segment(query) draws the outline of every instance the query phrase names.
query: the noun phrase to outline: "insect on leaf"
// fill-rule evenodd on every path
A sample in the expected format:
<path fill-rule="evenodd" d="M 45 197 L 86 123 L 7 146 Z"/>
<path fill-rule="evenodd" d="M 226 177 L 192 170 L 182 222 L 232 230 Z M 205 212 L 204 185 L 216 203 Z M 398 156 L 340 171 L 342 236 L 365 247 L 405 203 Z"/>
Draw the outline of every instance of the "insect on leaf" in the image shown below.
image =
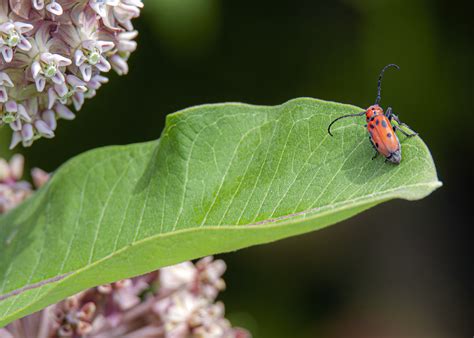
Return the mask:
<path fill-rule="evenodd" d="M 387 164 L 381 158 L 371 161 L 373 150 L 363 126 L 364 119 L 344 120 L 332 129 L 336 137 L 327 135 L 327 125 L 338 116 L 361 111 L 359 107 L 305 98 L 272 107 L 230 103 L 193 107 L 168 116 L 166 126 L 159 140 L 141 144 L 107 147 L 87 152 L 74 158 L 58 169 L 48 184 L 18 208 L 0 218 L 0 326 L 90 287 L 145 273 L 164 266 L 207 255 L 231 251 L 316 230 L 348 218 L 379 203 L 395 198 L 414 200 L 425 197 L 440 186 L 429 150 L 420 138 L 401 139 L 404 158 L 399 166 Z"/>

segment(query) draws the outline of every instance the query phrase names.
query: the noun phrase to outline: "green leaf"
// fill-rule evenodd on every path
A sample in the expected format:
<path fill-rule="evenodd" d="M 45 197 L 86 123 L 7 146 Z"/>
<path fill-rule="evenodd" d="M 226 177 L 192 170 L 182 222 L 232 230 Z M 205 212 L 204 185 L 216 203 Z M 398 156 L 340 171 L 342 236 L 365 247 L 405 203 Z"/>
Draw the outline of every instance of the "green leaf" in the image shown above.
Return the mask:
<path fill-rule="evenodd" d="M 18 208 L 0 218 L 0 326 L 35 311 L 86 288 L 151 271 L 164 266 L 207 255 L 230 251 L 311 231 L 339 222 L 379 203 L 395 198 L 414 200 L 424 197 L 440 186 L 429 151 L 420 138 L 402 139 L 403 159 L 399 166 L 386 163 L 380 157 L 372 161 L 373 150 L 363 127 L 364 118 L 342 120 L 333 128 L 334 138 L 327 135 L 327 127 L 331 120 L 343 114 L 359 112 L 361 108 L 302 97 L 274 107 L 257 106 L 235 103 L 206 105 L 190 108 L 168 116 L 166 127 L 160 140 L 141 144 L 108 147 L 88 152 L 69 161 L 58 170 L 48 184 Z"/>

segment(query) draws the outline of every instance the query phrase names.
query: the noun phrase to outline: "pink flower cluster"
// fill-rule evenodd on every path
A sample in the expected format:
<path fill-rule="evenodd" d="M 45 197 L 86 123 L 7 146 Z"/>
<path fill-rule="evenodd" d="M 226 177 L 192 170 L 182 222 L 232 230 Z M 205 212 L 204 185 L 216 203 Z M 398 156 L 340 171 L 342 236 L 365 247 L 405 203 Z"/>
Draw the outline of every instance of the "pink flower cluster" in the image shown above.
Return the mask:
<path fill-rule="evenodd" d="M 12 157 L 9 162 L 0 157 L 0 214 L 4 213 L 18 205 L 31 195 L 33 192 L 32 187 L 28 182 L 21 180 L 23 175 L 24 159 L 22 155 L 17 154 Z M 41 187 L 49 178 L 49 174 L 38 168 L 34 168 L 31 173 L 34 185 L 37 188 Z"/>
<path fill-rule="evenodd" d="M 211 257 L 206 257 L 196 263 L 186 262 L 174 266 L 163 268 L 159 271 L 135 278 L 125 280 L 91 289 L 69 298 L 48 308 L 12 323 L 0 331 L 0 338 L 35 337 L 39 338 L 60 337 L 87 337 L 104 338 L 115 337 L 132 338 L 145 337 L 168 338 L 251 338 L 246 330 L 232 327 L 229 321 L 224 318 L 224 304 L 215 300 L 219 292 L 224 289 L 225 284 L 221 277 L 227 267 L 222 260 L 215 260 Z"/>
<path fill-rule="evenodd" d="M 13 132 L 10 148 L 20 143 L 27 147 L 41 137 L 52 138 L 59 118 L 70 120 L 75 117 L 71 107 L 77 111 L 81 109 L 85 99 L 93 97 L 98 89 L 109 80 L 103 74 L 113 69 L 120 75 L 128 73 L 127 59 L 136 48 L 135 38 L 137 34 L 132 25 L 131 20 L 139 16 L 143 4 L 141 0 L 0 0 L 0 125 L 9 125 Z"/>

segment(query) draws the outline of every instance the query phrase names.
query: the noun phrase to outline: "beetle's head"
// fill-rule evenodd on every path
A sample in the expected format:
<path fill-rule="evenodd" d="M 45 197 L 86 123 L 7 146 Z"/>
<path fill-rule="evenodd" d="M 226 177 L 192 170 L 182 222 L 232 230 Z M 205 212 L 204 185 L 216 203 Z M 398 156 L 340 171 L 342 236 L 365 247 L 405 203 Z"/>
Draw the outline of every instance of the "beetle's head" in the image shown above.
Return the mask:
<path fill-rule="evenodd" d="M 382 115 L 384 114 L 383 110 L 380 106 L 376 104 L 377 105 L 373 105 L 366 109 L 366 117 L 367 121 L 371 119 L 373 117 L 378 115 Z"/>

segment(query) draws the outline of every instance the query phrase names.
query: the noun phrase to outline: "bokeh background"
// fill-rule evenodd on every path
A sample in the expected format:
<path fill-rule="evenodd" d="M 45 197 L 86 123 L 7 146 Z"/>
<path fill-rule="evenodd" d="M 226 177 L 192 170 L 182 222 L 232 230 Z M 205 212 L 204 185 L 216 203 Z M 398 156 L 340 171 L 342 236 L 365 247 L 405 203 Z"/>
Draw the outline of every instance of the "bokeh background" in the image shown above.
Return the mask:
<path fill-rule="evenodd" d="M 111 82 L 100 90 L 97 97 L 87 103 L 74 122 L 61 121 L 54 140 L 41 140 L 25 152 L 29 166 L 38 166 L 51 171 L 76 154 L 99 146 L 147 141 L 159 137 L 166 114 L 197 104 L 230 101 L 275 105 L 295 97 L 308 96 L 366 107 L 374 101 L 378 71 L 387 63 L 399 63 L 401 71 L 387 73 L 382 104 L 389 105 L 420 134 L 431 148 L 444 187 L 419 202 L 393 201 L 370 210 L 350 220 L 317 232 L 220 256 L 229 264 L 226 279 L 229 288 L 222 296 L 232 323 L 251 329 L 255 338 L 304 337 L 472 337 L 474 333 L 474 298 L 472 189 L 473 185 L 473 88 L 474 25 L 468 1 L 414 0 L 271 0 L 145 0 L 145 11 L 135 24 L 140 33 L 138 51 L 131 57 L 131 73 L 125 77 L 111 76 Z M 6 149 L 8 135 L 2 135 L 0 154 L 8 157 Z"/>

